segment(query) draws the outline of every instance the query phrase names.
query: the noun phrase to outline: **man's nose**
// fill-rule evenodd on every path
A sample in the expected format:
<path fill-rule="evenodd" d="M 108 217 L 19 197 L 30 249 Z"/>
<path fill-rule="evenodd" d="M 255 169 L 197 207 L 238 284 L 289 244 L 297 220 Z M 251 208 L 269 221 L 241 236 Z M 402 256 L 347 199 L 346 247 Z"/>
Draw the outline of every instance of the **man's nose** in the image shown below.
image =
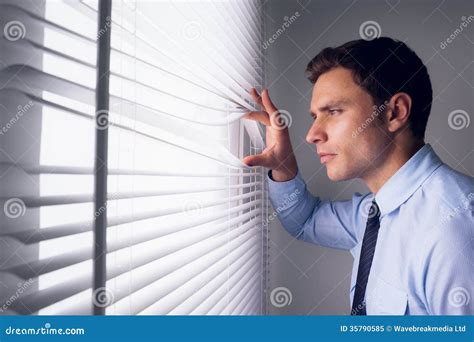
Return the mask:
<path fill-rule="evenodd" d="M 327 140 L 327 135 L 323 126 L 320 122 L 314 121 L 306 136 L 306 141 L 311 144 L 315 144 L 319 142 L 323 142 Z"/>

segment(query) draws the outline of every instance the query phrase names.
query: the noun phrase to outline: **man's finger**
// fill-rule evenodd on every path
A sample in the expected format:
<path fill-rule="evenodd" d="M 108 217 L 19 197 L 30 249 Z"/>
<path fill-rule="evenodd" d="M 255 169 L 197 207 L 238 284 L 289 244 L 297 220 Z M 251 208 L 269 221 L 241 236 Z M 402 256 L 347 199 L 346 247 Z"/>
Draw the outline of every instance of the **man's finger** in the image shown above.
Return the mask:
<path fill-rule="evenodd" d="M 255 102 L 261 106 L 263 106 L 262 101 L 262 100 L 261 96 L 260 96 L 255 88 L 253 88 L 250 90 L 250 94 L 252 98 L 254 101 Z"/>
<path fill-rule="evenodd" d="M 270 119 L 268 113 L 264 112 L 259 112 L 251 111 L 253 112 L 249 112 L 243 116 L 244 119 L 248 119 L 260 122 L 266 126 L 270 126 L 271 124 Z"/>
<path fill-rule="evenodd" d="M 265 111 L 271 115 L 278 111 L 277 110 L 277 109 L 272 102 L 269 95 L 268 89 L 264 89 L 261 95 L 262 103 L 265 109 Z"/>

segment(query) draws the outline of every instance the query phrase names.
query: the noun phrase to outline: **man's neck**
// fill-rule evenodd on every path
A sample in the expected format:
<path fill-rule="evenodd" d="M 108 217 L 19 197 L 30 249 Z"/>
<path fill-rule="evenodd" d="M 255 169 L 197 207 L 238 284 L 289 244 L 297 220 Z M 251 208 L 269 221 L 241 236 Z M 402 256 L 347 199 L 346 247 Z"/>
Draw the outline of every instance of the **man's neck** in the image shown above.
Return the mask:
<path fill-rule="evenodd" d="M 412 145 L 401 147 L 396 144 L 392 144 L 393 147 L 390 150 L 385 156 L 385 158 L 383 162 L 362 178 L 369 188 L 372 193 L 376 194 L 380 189 L 419 149 L 420 149 L 425 145 L 424 141 L 415 141 Z"/>

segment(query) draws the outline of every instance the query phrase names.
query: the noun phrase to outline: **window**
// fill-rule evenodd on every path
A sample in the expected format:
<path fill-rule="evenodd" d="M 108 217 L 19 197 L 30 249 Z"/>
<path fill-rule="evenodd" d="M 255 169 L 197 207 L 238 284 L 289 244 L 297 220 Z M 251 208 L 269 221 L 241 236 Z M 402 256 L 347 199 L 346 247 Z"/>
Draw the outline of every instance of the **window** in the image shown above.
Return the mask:
<path fill-rule="evenodd" d="M 261 43 L 262 25 L 261 4 L 257 1 L 113 1 L 111 15 L 98 25 L 98 1 L 47 1 L 43 5 L 27 1 L 1 4 L 2 19 L 7 23 L 16 22 L 24 38 L 2 40 L 2 60 L 7 61 L 1 71 L 1 102 L 6 104 L 1 124 L 8 129 L 1 136 L 2 203 L 4 208 L 1 237 L 2 247 L 0 277 L 3 301 L 9 303 L 4 313 L 35 314 L 92 314 L 93 305 L 103 307 L 106 314 L 265 314 L 267 228 L 263 224 L 267 206 L 263 169 L 247 169 L 240 161 L 244 155 L 257 152 L 263 148 L 263 139 L 256 123 L 240 121 L 240 117 L 253 106 L 246 90 L 263 84 Z M 101 212 L 94 212 L 95 130 L 107 131 L 107 201 L 102 208 L 107 215 L 105 289 L 93 288 L 94 266 L 94 220 Z M 111 35 L 110 58 L 110 82 L 108 122 L 95 110 L 97 38 L 109 31 Z M 23 214 L 12 214 L 12 204 L 18 205 Z M 18 115 L 20 106 L 25 113 Z M 21 294 L 11 298 L 20 289 Z"/>

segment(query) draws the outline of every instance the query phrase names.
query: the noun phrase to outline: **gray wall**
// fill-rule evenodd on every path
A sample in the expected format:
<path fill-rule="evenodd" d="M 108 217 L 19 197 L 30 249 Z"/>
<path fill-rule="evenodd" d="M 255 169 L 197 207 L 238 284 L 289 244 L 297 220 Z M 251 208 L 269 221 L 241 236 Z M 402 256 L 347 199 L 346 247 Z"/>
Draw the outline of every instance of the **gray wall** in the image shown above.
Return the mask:
<path fill-rule="evenodd" d="M 360 38 L 359 31 L 361 24 L 367 21 L 376 21 L 380 26 L 382 35 L 402 40 L 415 50 L 427 65 L 433 84 L 434 101 L 425 141 L 430 143 L 445 162 L 457 170 L 474 176 L 473 130 L 474 122 L 462 129 L 452 129 L 448 123 L 448 114 L 455 110 L 464 110 L 468 115 L 463 118 L 471 120 L 473 111 L 474 65 L 473 61 L 474 19 L 444 48 L 440 46 L 463 22 L 463 17 L 473 15 L 472 1 L 396 1 L 340 0 L 312 1 L 269 0 L 265 2 L 266 39 L 270 38 L 284 22 L 298 11 L 299 17 L 265 49 L 266 56 L 267 86 L 274 101 L 279 108 L 289 111 L 293 119 L 290 132 L 300 169 L 312 193 L 324 198 L 335 200 L 349 199 L 354 192 L 369 192 L 360 180 L 335 183 L 329 180 L 312 147 L 305 142 L 305 137 L 312 121 L 308 114 L 312 87 L 303 74 L 306 65 L 323 47 L 339 45 L 347 41 Z M 284 231 L 279 222 L 273 221 L 270 227 L 270 291 L 278 287 L 285 287 L 291 292 L 292 302 L 284 307 L 270 306 L 270 315 L 297 315 L 346 314 L 350 311 L 348 295 L 352 262 L 349 252 L 332 250 L 295 240 Z"/>

